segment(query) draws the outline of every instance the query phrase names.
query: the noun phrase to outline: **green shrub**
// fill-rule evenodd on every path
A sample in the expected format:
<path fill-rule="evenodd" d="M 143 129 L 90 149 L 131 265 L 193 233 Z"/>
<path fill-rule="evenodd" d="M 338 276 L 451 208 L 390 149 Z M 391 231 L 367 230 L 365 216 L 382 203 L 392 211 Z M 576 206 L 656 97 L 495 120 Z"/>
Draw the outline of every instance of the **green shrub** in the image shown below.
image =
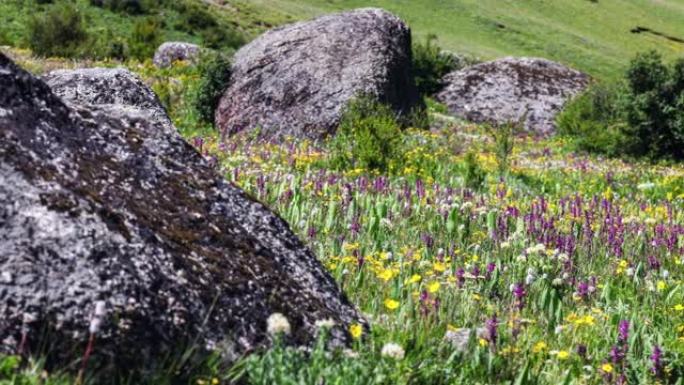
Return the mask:
<path fill-rule="evenodd" d="M 465 186 L 473 190 L 479 190 L 483 185 L 487 174 L 480 164 L 474 151 L 470 151 L 465 155 L 464 162 L 464 168 L 465 168 L 463 177 Z"/>
<path fill-rule="evenodd" d="M 154 2 L 151 0 L 90 0 L 90 4 L 94 6 L 104 8 L 116 12 L 125 13 L 133 15 L 138 15 L 150 13 L 154 8 Z"/>
<path fill-rule="evenodd" d="M 413 54 L 413 72 L 416 85 L 420 94 L 426 96 L 434 94 L 440 90 L 444 85 L 442 80 L 445 75 L 457 68 L 457 61 L 451 54 L 445 53 L 434 43 L 438 38 L 434 35 L 430 34 L 426 38 L 424 43 L 418 42 L 414 43 L 412 48 Z"/>
<path fill-rule="evenodd" d="M 345 169 L 360 168 L 385 172 L 400 169 L 402 161 L 402 129 L 393 110 L 388 106 L 381 103 L 371 96 L 364 95 L 351 100 L 343 114 L 336 136 L 331 143 L 332 151 L 331 166 L 338 169 Z"/>
<path fill-rule="evenodd" d="M 640 54 L 632 61 L 627 71 L 625 83 L 617 86 L 595 85 L 568 104 L 557 120 L 560 133 L 570 136 L 579 149 L 611 155 L 625 155 L 655 159 L 667 158 L 674 159 L 684 159 L 684 59 L 680 59 L 670 66 L 664 64 L 661 56 L 656 51 Z"/>
<path fill-rule="evenodd" d="M 154 52 L 161 43 L 161 23 L 157 18 L 151 17 L 147 17 L 137 21 L 134 25 L 132 33 L 128 41 L 128 46 L 131 56 L 140 60 L 144 60 L 153 56 Z"/>
<path fill-rule="evenodd" d="M 12 41 L 10 37 L 9 38 L 9 33 L 3 29 L 0 29 L 0 45 L 11 45 L 12 43 Z"/>
<path fill-rule="evenodd" d="M 656 51 L 638 55 L 631 63 L 626 76 L 629 89 L 626 100 L 624 114 L 627 124 L 623 132 L 625 139 L 625 150 L 632 155 L 654 158 L 665 158 L 684 159 L 684 59 L 680 59 L 670 66 L 664 64 L 660 55 Z"/>
<path fill-rule="evenodd" d="M 244 36 L 234 28 L 217 26 L 200 31 L 204 46 L 212 49 L 221 50 L 235 50 L 246 43 Z"/>
<path fill-rule="evenodd" d="M 228 86 L 231 74 L 230 70 L 231 66 L 230 60 L 224 55 L 218 54 L 206 54 L 199 62 L 198 70 L 200 75 L 200 79 L 194 99 L 193 105 L 199 116 L 201 121 L 212 124 L 214 123 L 214 114 L 223 93 Z"/>
<path fill-rule="evenodd" d="M 625 95 L 625 91 L 618 85 L 597 83 L 591 86 L 583 93 L 569 102 L 557 118 L 558 133 L 569 137 L 578 150 L 599 153 L 611 156 L 618 155 L 621 149 L 622 138 L 621 129 L 624 124 L 621 118 L 621 107 L 623 103 L 621 99 Z"/>
<path fill-rule="evenodd" d="M 526 115 L 517 122 L 510 122 L 502 124 L 491 125 L 487 126 L 487 130 L 494 142 L 494 153 L 497 165 L 497 170 L 500 177 L 503 177 L 507 175 L 510 168 L 510 156 L 512 153 L 514 145 L 515 134 L 521 131 L 526 117 Z"/>
<path fill-rule="evenodd" d="M 35 55 L 44 57 L 57 56 L 72 58 L 84 56 L 87 52 L 89 37 L 83 22 L 83 18 L 79 10 L 72 4 L 68 2 L 62 2 L 35 16 L 30 21 L 28 27 L 28 45 Z"/>
<path fill-rule="evenodd" d="M 199 4 L 187 2 L 181 2 L 175 5 L 176 9 L 183 17 L 176 27 L 180 30 L 194 35 L 198 35 L 202 37 L 204 46 L 214 49 L 235 49 L 245 44 L 245 39 L 243 35 L 232 26 L 220 24 L 216 17 L 207 9 Z"/>

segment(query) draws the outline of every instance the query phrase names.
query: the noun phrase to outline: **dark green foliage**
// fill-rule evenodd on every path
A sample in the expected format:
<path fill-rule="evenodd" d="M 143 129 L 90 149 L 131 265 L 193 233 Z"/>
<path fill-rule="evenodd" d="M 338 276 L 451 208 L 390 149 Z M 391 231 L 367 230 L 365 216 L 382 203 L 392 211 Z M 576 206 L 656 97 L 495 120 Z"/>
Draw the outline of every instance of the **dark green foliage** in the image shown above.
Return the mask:
<path fill-rule="evenodd" d="M 200 79 L 196 94 L 194 98 L 194 108 L 197 112 L 202 122 L 214 124 L 214 113 L 218 105 L 220 98 L 227 87 L 230 79 L 231 74 L 230 70 L 231 66 L 230 60 L 222 54 L 206 54 L 199 62 L 198 70 L 200 74 Z"/>
<path fill-rule="evenodd" d="M 12 42 L 7 31 L 0 29 L 0 45 L 10 45 Z"/>
<path fill-rule="evenodd" d="M 385 172 L 398 169 L 402 160 L 402 129 L 393 110 L 388 106 L 381 103 L 371 96 L 360 96 L 350 102 L 344 113 L 336 135 L 331 144 L 333 154 L 332 159 L 332 166 L 338 169 L 349 169 L 360 168 Z"/>
<path fill-rule="evenodd" d="M 684 159 L 684 59 L 680 59 L 669 67 L 664 64 L 660 55 L 654 51 L 644 54 L 640 54 L 633 60 L 627 73 L 627 82 L 630 90 L 627 95 L 624 114 L 627 124 L 624 131 L 626 151 L 637 156 L 646 156 L 652 158 L 667 158 Z"/>
<path fill-rule="evenodd" d="M 437 40 L 437 36 L 430 34 L 426 38 L 424 43 L 418 42 L 413 44 L 413 69 L 414 77 L 418 90 L 421 95 L 428 96 L 432 95 L 439 91 L 444 85 L 442 79 L 446 74 L 456 69 L 458 63 L 453 56 L 442 51 L 441 48 L 433 43 Z"/>
<path fill-rule="evenodd" d="M 469 56 L 457 56 L 444 51 L 436 44 L 437 36 L 433 34 L 429 34 L 423 42 L 415 42 L 412 47 L 412 66 L 413 76 L 420 95 L 427 97 L 434 95 L 442 89 L 445 85 L 443 81 L 444 76 L 453 71 L 472 65 L 477 64 L 478 60 Z"/>
<path fill-rule="evenodd" d="M 205 7 L 200 4 L 185 1 L 174 5 L 179 14 L 183 17 L 176 27 L 180 30 L 193 34 L 197 34 L 202 37 L 203 43 L 206 47 L 216 49 L 236 49 L 245 43 L 245 38 L 239 31 L 232 26 L 228 25 L 222 25 L 212 13 Z"/>
<path fill-rule="evenodd" d="M 162 25 L 158 19 L 153 17 L 147 17 L 137 21 L 134 25 L 132 33 L 128 41 L 128 46 L 131 56 L 140 60 L 144 60 L 152 57 L 155 51 L 160 44 L 162 39 L 161 32 Z"/>
<path fill-rule="evenodd" d="M 30 22 L 28 28 L 28 45 L 35 55 L 44 57 L 57 56 L 73 58 L 74 57 L 83 57 L 87 52 L 87 43 L 89 39 L 88 33 L 84 25 L 83 17 L 79 10 L 72 4 L 68 2 L 63 2 L 33 17 Z"/>
<path fill-rule="evenodd" d="M 507 175 L 510 168 L 510 156 L 512 153 L 514 145 L 515 134 L 521 131 L 526 117 L 524 116 L 517 122 L 511 122 L 489 126 L 487 126 L 488 132 L 494 141 L 494 153 L 497 164 L 497 170 L 501 178 Z"/>
<path fill-rule="evenodd" d="M 593 85 L 585 92 L 568 103 L 557 119 L 559 133 L 571 138 L 576 148 L 583 151 L 593 152 L 613 156 L 619 154 L 621 140 L 621 128 L 623 124 L 621 118 L 621 108 L 622 102 L 620 98 L 625 94 L 624 90 L 617 85 L 613 85 L 597 83 Z"/>
<path fill-rule="evenodd" d="M 474 190 L 479 190 L 482 186 L 485 180 L 486 176 L 486 172 L 479 163 L 475 152 L 471 151 L 465 154 L 464 163 L 464 182 L 467 187 Z"/>
<path fill-rule="evenodd" d="M 110 11 L 125 13 L 133 15 L 138 15 L 150 13 L 154 8 L 154 2 L 151 0 L 90 0 L 91 5 L 112 10 Z"/>
<path fill-rule="evenodd" d="M 128 47 L 125 39 L 117 35 L 110 29 L 106 29 L 105 31 L 94 34 L 98 38 L 92 42 L 92 46 L 90 49 L 89 56 L 93 58 L 107 58 L 111 59 L 124 60 L 128 58 Z"/>
<path fill-rule="evenodd" d="M 227 27 L 213 27 L 201 31 L 200 34 L 203 40 L 204 45 L 209 48 L 221 50 L 234 50 L 245 44 L 246 41 L 243 35 L 236 29 Z"/>
<path fill-rule="evenodd" d="M 630 64 L 624 85 L 614 86 L 595 85 L 582 95 L 572 101 L 558 117 L 558 125 L 560 133 L 570 136 L 579 149 L 611 155 L 625 155 L 655 159 L 667 158 L 672 159 L 684 159 L 684 59 L 680 59 L 670 66 L 664 64 L 660 55 L 654 51 L 638 55 Z"/>

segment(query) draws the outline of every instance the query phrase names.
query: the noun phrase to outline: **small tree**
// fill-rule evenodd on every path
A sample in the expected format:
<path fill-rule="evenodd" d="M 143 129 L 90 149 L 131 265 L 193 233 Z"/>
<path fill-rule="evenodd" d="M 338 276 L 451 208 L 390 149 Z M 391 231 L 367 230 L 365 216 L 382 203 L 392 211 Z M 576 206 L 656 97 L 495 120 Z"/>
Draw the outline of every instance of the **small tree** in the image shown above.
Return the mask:
<path fill-rule="evenodd" d="M 626 148 L 631 154 L 656 158 L 669 157 L 677 159 L 684 159 L 684 59 L 677 60 L 670 68 L 664 64 L 660 55 L 655 50 L 644 54 L 640 54 L 632 61 L 627 73 L 627 81 L 629 89 L 625 106 L 625 117 L 627 124 L 624 130 Z"/>
<path fill-rule="evenodd" d="M 439 91 L 443 86 L 442 78 L 448 73 L 456 69 L 457 63 L 453 56 L 442 51 L 440 47 L 435 44 L 437 36 L 433 34 L 429 34 L 426 38 L 424 43 L 414 43 L 412 48 L 413 54 L 413 72 L 416 85 L 420 94 L 425 96 L 429 96 Z"/>
<path fill-rule="evenodd" d="M 205 123 L 214 124 L 214 117 L 215 111 L 218 106 L 221 96 L 228 86 L 231 74 L 231 64 L 229 59 L 224 55 L 213 53 L 211 54 L 205 54 L 204 58 L 199 61 L 199 67 L 200 79 L 193 102 L 194 108 L 197 112 L 201 120 Z"/>
<path fill-rule="evenodd" d="M 393 110 L 388 106 L 379 102 L 375 97 L 364 95 L 350 101 L 343 115 L 336 135 L 332 142 L 332 166 L 339 169 L 358 168 L 387 172 L 400 166 L 402 158 L 402 129 Z"/>

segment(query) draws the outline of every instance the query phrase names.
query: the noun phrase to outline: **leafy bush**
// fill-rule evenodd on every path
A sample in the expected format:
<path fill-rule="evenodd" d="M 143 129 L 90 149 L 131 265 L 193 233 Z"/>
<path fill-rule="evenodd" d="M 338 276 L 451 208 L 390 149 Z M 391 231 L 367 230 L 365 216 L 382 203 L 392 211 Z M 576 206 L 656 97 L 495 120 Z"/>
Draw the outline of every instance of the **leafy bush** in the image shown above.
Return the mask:
<path fill-rule="evenodd" d="M 28 26 L 28 45 L 35 55 L 46 57 L 54 56 L 69 57 L 82 57 L 87 51 L 87 43 L 89 39 L 88 33 L 84 25 L 82 16 L 80 12 L 73 4 L 67 2 L 63 2 L 32 18 Z"/>
<path fill-rule="evenodd" d="M 185 32 L 198 35 L 202 37 L 203 43 L 206 47 L 216 49 L 235 49 L 246 43 L 243 35 L 232 26 L 225 25 L 221 25 L 214 15 L 202 5 L 188 2 L 181 2 L 175 5 L 177 11 L 182 15 L 182 19 L 176 27 Z"/>
<path fill-rule="evenodd" d="M 679 59 L 669 67 L 663 63 L 662 58 L 657 52 L 653 51 L 648 53 L 638 55 L 632 62 L 627 72 L 627 82 L 629 87 L 624 112 L 627 124 L 624 130 L 626 151 L 637 156 L 646 156 L 652 158 L 667 158 L 684 159 L 684 59 Z"/>
<path fill-rule="evenodd" d="M 622 121 L 621 116 L 621 98 L 626 92 L 617 85 L 610 85 L 598 83 L 591 86 L 585 92 L 569 102 L 557 119 L 559 133 L 571 137 L 576 148 L 580 150 L 614 156 L 618 154 L 620 150 Z"/>
<path fill-rule="evenodd" d="M 133 15 L 138 15 L 150 13 L 154 7 L 154 3 L 149 0 L 90 0 L 91 5 L 111 10 L 111 11 L 125 13 Z"/>
<path fill-rule="evenodd" d="M 517 122 L 510 122 L 491 126 L 487 126 L 488 132 L 494 141 L 494 153 L 496 160 L 498 173 L 501 178 L 507 175 L 510 168 L 510 156 L 513 150 L 515 135 L 517 132 L 521 131 L 525 117 L 524 117 Z"/>
<path fill-rule="evenodd" d="M 420 94 L 427 96 L 431 95 L 439 91 L 444 85 L 441 79 L 447 74 L 457 68 L 457 62 L 451 54 L 445 53 L 434 43 L 437 39 L 436 35 L 430 34 L 426 38 L 424 43 L 418 42 L 413 44 L 413 72 L 415 81 Z"/>
<path fill-rule="evenodd" d="M 465 169 L 464 174 L 464 182 L 465 186 L 473 190 L 479 190 L 484 183 L 487 174 L 480 164 L 474 151 L 469 151 L 465 156 L 464 161 L 464 165 Z"/>
<path fill-rule="evenodd" d="M 332 166 L 338 169 L 360 168 L 385 172 L 396 169 L 400 166 L 401 160 L 402 129 L 393 110 L 388 106 L 381 103 L 371 96 L 364 95 L 351 100 L 344 113 L 336 135 L 332 142 Z"/>
<path fill-rule="evenodd" d="M 140 60 L 143 60 L 152 57 L 155 51 L 161 42 L 161 22 L 156 18 L 152 17 L 148 17 L 138 20 L 134 25 L 133 30 L 128 42 L 128 47 L 130 51 L 130 55 Z"/>
<path fill-rule="evenodd" d="M 579 149 L 611 155 L 627 155 L 654 159 L 663 158 L 684 159 L 684 59 L 679 60 L 670 66 L 664 64 L 660 55 L 656 51 L 637 55 L 631 63 L 626 74 L 625 84 L 616 85 L 595 85 L 568 104 L 557 120 L 560 133 L 570 136 Z"/>
<path fill-rule="evenodd" d="M 214 114 L 219 102 L 220 98 L 227 87 L 230 79 L 231 74 L 230 70 L 231 66 L 230 60 L 226 56 L 219 54 L 206 54 L 199 62 L 198 70 L 200 75 L 200 79 L 194 101 L 194 108 L 203 122 L 213 124 L 214 122 Z"/>

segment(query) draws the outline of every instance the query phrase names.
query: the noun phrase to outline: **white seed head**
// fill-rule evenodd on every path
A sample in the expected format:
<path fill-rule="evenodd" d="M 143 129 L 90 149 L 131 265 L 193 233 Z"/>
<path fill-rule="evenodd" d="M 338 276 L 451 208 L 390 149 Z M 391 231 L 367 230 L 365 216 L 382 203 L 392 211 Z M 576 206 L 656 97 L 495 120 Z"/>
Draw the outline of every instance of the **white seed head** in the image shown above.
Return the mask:
<path fill-rule="evenodd" d="M 405 357 L 405 352 L 403 348 L 399 345 L 395 343 L 386 343 L 383 347 L 380 354 L 384 357 L 388 357 L 397 360 L 401 360 Z"/>
<path fill-rule="evenodd" d="M 22 318 L 23 325 L 24 324 L 30 324 L 36 321 L 37 320 L 37 316 L 33 313 L 23 313 Z"/>
<path fill-rule="evenodd" d="M 290 324 L 287 318 L 283 314 L 279 313 L 272 313 L 267 320 L 267 332 L 273 336 L 280 334 L 290 334 L 291 328 Z"/>
<path fill-rule="evenodd" d="M 95 317 L 101 317 L 105 316 L 106 312 L 106 302 L 104 301 L 97 301 L 95 305 L 95 309 L 94 314 Z"/>
<path fill-rule="evenodd" d="M 89 327 L 89 332 L 92 334 L 97 334 L 100 330 L 102 323 L 102 319 L 99 317 L 94 317 L 91 321 Z"/>
<path fill-rule="evenodd" d="M 321 329 L 329 329 L 335 326 L 335 321 L 331 319 L 324 319 L 322 320 L 317 320 L 315 323 L 316 328 Z"/>

